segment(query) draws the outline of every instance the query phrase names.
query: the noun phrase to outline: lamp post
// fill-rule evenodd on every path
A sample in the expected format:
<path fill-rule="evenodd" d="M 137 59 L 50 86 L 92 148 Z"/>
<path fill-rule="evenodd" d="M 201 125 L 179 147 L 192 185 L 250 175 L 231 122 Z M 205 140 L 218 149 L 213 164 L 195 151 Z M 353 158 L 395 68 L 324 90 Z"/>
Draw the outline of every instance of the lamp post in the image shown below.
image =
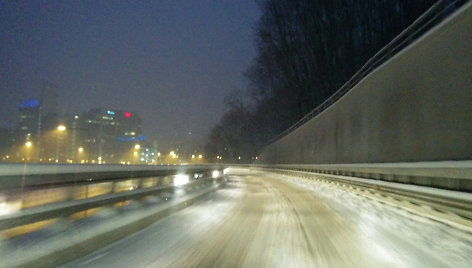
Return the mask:
<path fill-rule="evenodd" d="M 134 147 L 133 156 L 133 160 L 134 164 L 139 164 L 140 162 L 140 152 L 141 146 L 138 144 L 137 143 Z"/>
<path fill-rule="evenodd" d="M 57 164 L 59 162 L 60 144 L 60 139 L 61 139 L 63 135 L 61 134 L 65 132 L 67 128 L 63 125 L 58 125 L 60 126 L 57 126 L 58 135 L 56 145 L 56 155 L 55 160 Z"/>
<path fill-rule="evenodd" d="M 83 163 L 84 161 L 83 156 L 84 158 L 84 148 L 82 146 L 77 149 L 76 158 L 76 162 L 79 163 Z"/>
<path fill-rule="evenodd" d="M 31 152 L 32 146 L 33 145 L 31 141 L 27 141 L 25 144 L 25 151 L 24 158 L 24 162 L 27 162 L 31 156 Z"/>
<path fill-rule="evenodd" d="M 27 141 L 25 144 L 25 145 L 27 148 L 31 148 L 32 144 L 32 142 L 31 141 Z"/>

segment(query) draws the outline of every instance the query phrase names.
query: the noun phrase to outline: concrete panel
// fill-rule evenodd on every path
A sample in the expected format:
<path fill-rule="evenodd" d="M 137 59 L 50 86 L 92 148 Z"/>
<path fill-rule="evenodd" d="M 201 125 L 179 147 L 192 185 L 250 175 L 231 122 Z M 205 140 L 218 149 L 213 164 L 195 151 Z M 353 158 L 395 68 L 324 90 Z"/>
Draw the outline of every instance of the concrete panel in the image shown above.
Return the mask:
<path fill-rule="evenodd" d="M 349 163 L 399 162 L 472 159 L 472 4 L 468 3 L 458 12 L 436 27 L 367 76 L 347 94 L 326 110 L 296 130 L 265 148 L 259 157 L 259 163 Z"/>

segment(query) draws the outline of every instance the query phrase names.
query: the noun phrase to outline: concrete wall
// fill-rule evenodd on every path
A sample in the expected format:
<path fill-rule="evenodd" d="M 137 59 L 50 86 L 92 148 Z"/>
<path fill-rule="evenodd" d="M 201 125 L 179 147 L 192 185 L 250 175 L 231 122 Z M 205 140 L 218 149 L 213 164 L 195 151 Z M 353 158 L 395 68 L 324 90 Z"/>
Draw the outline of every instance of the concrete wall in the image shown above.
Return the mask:
<path fill-rule="evenodd" d="M 259 163 L 350 163 L 395 162 L 472 159 L 472 4 L 468 3 L 465 7 L 367 76 L 355 87 L 337 102 L 322 113 L 288 135 L 265 148 L 259 157 Z"/>

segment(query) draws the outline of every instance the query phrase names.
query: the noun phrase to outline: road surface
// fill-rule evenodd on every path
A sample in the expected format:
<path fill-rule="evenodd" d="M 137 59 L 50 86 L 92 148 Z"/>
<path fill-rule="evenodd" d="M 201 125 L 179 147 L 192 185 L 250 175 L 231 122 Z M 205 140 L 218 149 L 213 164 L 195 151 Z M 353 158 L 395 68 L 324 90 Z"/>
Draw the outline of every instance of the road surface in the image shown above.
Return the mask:
<path fill-rule="evenodd" d="M 360 215 L 356 210 L 355 204 L 348 204 L 350 213 L 345 213 L 335 204 L 311 190 L 289 182 L 277 175 L 252 171 L 230 176 L 230 180 L 227 185 L 215 193 L 208 199 L 174 214 L 137 233 L 115 243 L 99 251 L 65 265 L 65 267 L 217 267 L 448 267 L 467 266 L 467 256 L 471 249 L 469 236 L 461 245 L 465 245 L 465 262 L 456 259 L 454 263 L 434 254 L 434 247 L 430 247 L 427 240 L 418 243 L 410 239 L 409 234 L 404 231 L 390 229 L 391 225 L 386 223 L 385 227 L 373 225 L 374 220 Z M 427 221 L 413 223 L 420 230 Z M 369 207 L 375 210 L 381 215 L 383 208 Z M 418 231 L 409 227 L 412 234 Z M 410 223 L 412 219 L 404 219 Z"/>

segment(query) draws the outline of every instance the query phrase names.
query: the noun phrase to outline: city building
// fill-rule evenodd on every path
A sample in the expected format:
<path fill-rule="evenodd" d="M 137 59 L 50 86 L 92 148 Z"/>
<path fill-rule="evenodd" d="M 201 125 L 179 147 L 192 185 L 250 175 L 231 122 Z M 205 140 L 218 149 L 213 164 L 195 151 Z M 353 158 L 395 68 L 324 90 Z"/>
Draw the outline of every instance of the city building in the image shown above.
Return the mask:
<path fill-rule="evenodd" d="M 36 139 L 41 135 L 41 131 L 54 128 L 57 122 L 57 101 L 58 97 L 57 92 L 57 86 L 46 81 L 40 91 L 39 98 L 27 99 L 22 101 L 19 106 L 18 117 L 18 128 L 17 126 L 18 137 L 20 142 L 29 140 L 34 138 Z"/>
<path fill-rule="evenodd" d="M 0 129 L 0 160 L 7 161 L 11 161 L 11 149 L 15 142 L 15 138 L 14 133 L 11 129 L 1 128 Z"/>
<path fill-rule="evenodd" d="M 50 131 L 56 128 L 58 123 L 59 116 L 58 107 L 58 88 L 55 84 L 48 82 L 44 82 L 40 92 L 39 103 L 40 101 L 40 113 L 38 131 L 40 137 L 43 131 Z"/>
<path fill-rule="evenodd" d="M 135 146 L 139 145 L 145 141 L 145 137 L 142 133 L 142 121 L 138 115 L 132 112 L 121 110 L 100 108 L 96 108 L 89 111 L 80 116 L 76 132 L 80 132 L 84 137 L 83 145 L 89 156 L 89 159 L 95 163 L 112 163 L 131 162 L 135 163 L 139 161 L 139 157 L 134 152 L 136 151 Z"/>
<path fill-rule="evenodd" d="M 5 130 L 1 133 L 4 141 L 0 146 L 0 155 L 3 161 L 20 161 L 50 163 L 88 163 L 103 164 L 110 163 L 133 164 L 158 164 L 160 153 L 156 150 L 157 143 L 149 144 L 142 132 L 142 121 L 138 114 L 128 111 L 115 109 L 99 108 L 92 109 L 82 114 L 65 114 L 59 115 L 57 107 L 57 87 L 50 83 L 45 83 L 40 91 L 39 98 L 26 99 L 20 103 L 18 113 L 18 125 L 14 130 L 9 132 Z"/>
<path fill-rule="evenodd" d="M 54 84 L 49 82 L 44 82 L 40 94 L 40 99 L 39 97 L 41 108 L 41 114 L 43 118 L 57 117 L 58 113 L 58 89 L 57 85 Z"/>
<path fill-rule="evenodd" d="M 40 101 L 37 99 L 28 99 L 22 101 L 19 106 L 18 115 L 18 120 L 17 135 L 18 141 L 22 143 L 36 138 L 39 134 L 40 120 Z"/>
<path fill-rule="evenodd" d="M 25 160 L 25 152 L 28 152 L 28 159 L 31 161 L 41 161 L 46 155 L 50 155 L 53 149 L 44 147 L 44 134 L 55 128 L 57 124 L 57 101 L 58 95 L 57 90 L 57 86 L 51 83 L 45 82 L 39 92 L 38 98 L 24 99 L 20 104 L 18 110 L 18 124 L 14 132 L 14 143 L 12 146 L 12 151 L 16 152 L 15 155 L 17 159 Z M 24 148 L 24 144 L 28 144 L 28 148 Z M 19 152 L 24 151 L 23 154 Z"/>
<path fill-rule="evenodd" d="M 140 159 L 140 163 L 145 164 L 157 164 L 158 162 L 158 158 L 160 157 L 160 153 L 158 153 L 156 148 L 150 147 L 141 147 Z"/>

